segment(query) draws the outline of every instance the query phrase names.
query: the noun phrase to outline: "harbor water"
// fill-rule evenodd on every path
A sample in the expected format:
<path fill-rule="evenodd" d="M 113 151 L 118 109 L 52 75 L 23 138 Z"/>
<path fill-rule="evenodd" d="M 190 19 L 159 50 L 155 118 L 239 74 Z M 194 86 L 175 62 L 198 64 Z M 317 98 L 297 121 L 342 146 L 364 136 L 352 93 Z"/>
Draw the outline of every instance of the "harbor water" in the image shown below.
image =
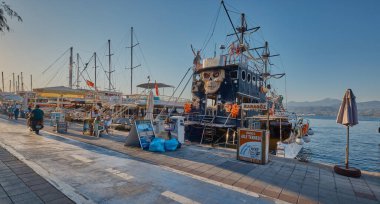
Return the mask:
<path fill-rule="evenodd" d="M 312 139 L 310 143 L 305 143 L 300 156 L 308 158 L 307 160 L 318 163 L 334 164 L 344 164 L 345 158 L 346 139 L 347 129 L 345 125 L 337 124 L 335 118 L 331 117 L 311 117 L 310 120 L 311 126 L 314 131 L 314 135 L 310 138 Z M 380 172 L 380 134 L 378 131 L 380 119 L 368 118 L 359 118 L 359 124 L 352 127 L 350 127 L 350 138 L 349 161 L 349 165 L 363 170 L 375 172 Z"/>

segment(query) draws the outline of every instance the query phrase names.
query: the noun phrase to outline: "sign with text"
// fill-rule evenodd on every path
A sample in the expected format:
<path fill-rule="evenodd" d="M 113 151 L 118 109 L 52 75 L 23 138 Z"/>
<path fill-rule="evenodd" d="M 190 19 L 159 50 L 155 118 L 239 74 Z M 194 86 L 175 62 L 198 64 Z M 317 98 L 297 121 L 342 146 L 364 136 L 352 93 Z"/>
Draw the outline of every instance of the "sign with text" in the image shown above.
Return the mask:
<path fill-rule="evenodd" d="M 254 163 L 262 164 L 265 163 L 262 159 L 263 157 L 263 153 L 267 152 L 265 146 L 263 146 L 263 137 L 265 137 L 265 131 L 263 130 L 257 130 L 242 128 L 240 129 L 239 130 L 238 151 L 238 159 L 241 160 L 248 161 Z"/>
<path fill-rule="evenodd" d="M 56 125 L 56 131 L 59 133 L 67 133 L 67 122 L 58 122 Z"/>
<path fill-rule="evenodd" d="M 242 110 L 267 110 L 267 103 L 243 103 L 242 106 Z"/>

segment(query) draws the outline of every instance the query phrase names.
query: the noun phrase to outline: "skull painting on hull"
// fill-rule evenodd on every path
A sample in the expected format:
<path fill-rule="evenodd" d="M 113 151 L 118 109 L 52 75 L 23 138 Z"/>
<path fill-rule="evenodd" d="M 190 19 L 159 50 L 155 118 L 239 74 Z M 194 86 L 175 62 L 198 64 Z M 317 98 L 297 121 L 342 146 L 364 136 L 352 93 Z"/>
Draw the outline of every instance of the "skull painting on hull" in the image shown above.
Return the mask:
<path fill-rule="evenodd" d="M 225 77 L 225 70 L 221 69 L 216 69 L 218 70 L 203 71 L 201 74 L 201 79 L 204 83 L 205 94 L 212 94 L 216 93 L 219 89 Z"/>

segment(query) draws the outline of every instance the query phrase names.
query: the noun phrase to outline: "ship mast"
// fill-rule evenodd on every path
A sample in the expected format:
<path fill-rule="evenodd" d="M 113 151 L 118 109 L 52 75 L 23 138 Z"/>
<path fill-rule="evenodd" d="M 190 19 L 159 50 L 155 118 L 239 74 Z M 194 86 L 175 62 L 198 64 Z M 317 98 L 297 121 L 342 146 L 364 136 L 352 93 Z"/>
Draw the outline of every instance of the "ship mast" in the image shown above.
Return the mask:
<path fill-rule="evenodd" d="M 79 53 L 77 53 L 77 69 L 76 84 L 76 88 L 79 89 L 79 79 L 80 72 L 79 68 L 80 70 L 79 63 Z"/>
<path fill-rule="evenodd" d="M 70 51 L 69 66 L 69 88 L 72 88 L 73 82 L 72 84 L 73 74 L 73 47 L 70 47 Z"/>
<path fill-rule="evenodd" d="M 223 0 L 221 2 L 226 13 L 230 23 L 234 31 L 234 33 L 233 34 L 229 34 L 226 36 L 230 36 L 235 35 L 237 38 L 238 43 L 239 41 L 239 47 L 242 53 L 243 52 L 250 50 L 248 49 L 247 49 L 245 45 L 244 34 L 248 31 L 255 32 L 261 28 L 259 26 L 247 29 L 249 28 L 246 27 L 248 27 L 244 13 L 241 13 L 241 23 L 240 27 L 235 27 L 232 21 L 228 11 L 225 5 Z M 240 37 L 239 35 L 238 33 L 240 33 Z"/>
<path fill-rule="evenodd" d="M 97 56 L 95 51 L 94 54 L 94 63 L 95 75 L 95 79 L 94 77 L 95 81 L 94 79 L 95 90 L 97 90 L 97 65 L 96 60 Z"/>
<path fill-rule="evenodd" d="M 131 77 L 130 81 L 131 87 L 130 94 L 134 93 L 133 92 L 133 69 L 137 68 L 137 67 L 141 66 L 140 64 L 136 66 L 133 66 L 133 48 L 139 44 L 140 43 L 134 44 L 133 43 L 133 27 L 131 27 L 131 46 L 126 48 L 130 48 L 131 50 L 131 63 L 130 68 L 126 68 L 131 70 L 131 74 L 130 77 Z"/>
<path fill-rule="evenodd" d="M 109 67 L 108 76 L 109 84 L 109 88 L 108 88 L 110 92 L 112 90 L 111 75 L 112 71 L 113 73 L 111 66 L 111 56 L 114 54 L 111 54 L 111 40 L 108 40 L 108 55 L 105 56 L 108 56 L 109 60 Z"/>

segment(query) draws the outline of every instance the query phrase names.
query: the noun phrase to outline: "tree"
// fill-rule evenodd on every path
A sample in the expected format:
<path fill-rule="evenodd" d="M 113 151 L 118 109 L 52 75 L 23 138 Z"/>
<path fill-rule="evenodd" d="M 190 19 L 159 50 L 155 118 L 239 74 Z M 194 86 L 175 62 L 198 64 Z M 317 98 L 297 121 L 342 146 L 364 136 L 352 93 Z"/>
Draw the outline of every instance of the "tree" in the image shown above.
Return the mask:
<path fill-rule="evenodd" d="M 0 5 L 0 32 L 9 31 L 10 29 L 9 25 L 8 25 L 6 16 L 8 16 L 11 18 L 17 18 L 18 21 L 22 22 L 22 18 L 4 2 L 3 1 Z"/>

